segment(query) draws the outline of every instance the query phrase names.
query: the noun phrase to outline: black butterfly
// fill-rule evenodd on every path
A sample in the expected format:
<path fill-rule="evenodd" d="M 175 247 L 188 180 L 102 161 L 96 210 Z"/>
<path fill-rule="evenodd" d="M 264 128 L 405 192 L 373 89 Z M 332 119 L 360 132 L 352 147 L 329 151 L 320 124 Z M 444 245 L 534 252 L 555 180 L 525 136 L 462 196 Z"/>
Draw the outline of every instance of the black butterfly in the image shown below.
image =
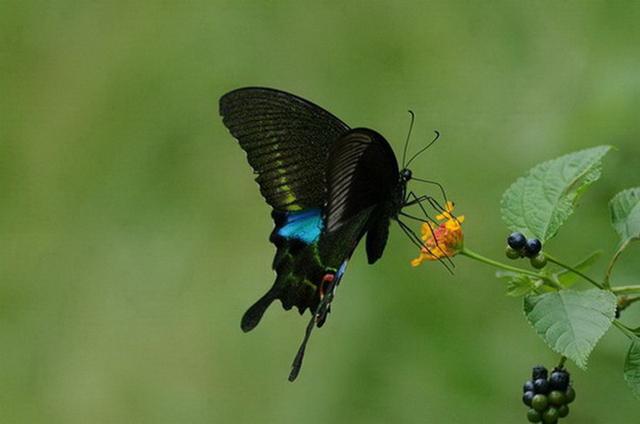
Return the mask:
<path fill-rule="evenodd" d="M 301 314 L 308 308 L 313 313 L 288 379 L 293 381 L 299 372 L 306 343 L 314 326 L 320 327 L 326 319 L 336 288 L 344 273 L 348 261 L 361 238 L 366 235 L 366 252 L 370 265 L 381 257 L 387 242 L 390 220 L 395 219 L 416 244 L 423 246 L 422 240 L 398 219 L 400 215 L 422 220 L 402 211 L 403 207 L 418 204 L 427 216 L 421 202 L 426 200 L 439 209 L 438 205 L 431 196 L 417 196 L 407 189 L 407 182 L 412 179 L 412 172 L 405 166 L 406 142 L 403 155 L 403 169 L 400 170 L 392 148 L 382 135 L 369 128 L 351 128 L 332 114 L 312 103 L 297 96 L 276 89 L 250 87 L 233 90 L 220 98 L 220 112 L 225 125 L 247 153 L 247 159 L 256 174 L 262 195 L 271 207 L 275 226 L 269 239 L 278 248 L 272 266 L 278 275 L 271 289 L 246 311 L 241 322 L 242 331 L 248 332 L 255 327 L 270 304 L 276 299 L 280 299 L 285 310 L 296 306 Z M 431 144 L 434 140 L 407 161 L 406 166 Z M 420 181 L 437 184 L 427 180 Z"/>

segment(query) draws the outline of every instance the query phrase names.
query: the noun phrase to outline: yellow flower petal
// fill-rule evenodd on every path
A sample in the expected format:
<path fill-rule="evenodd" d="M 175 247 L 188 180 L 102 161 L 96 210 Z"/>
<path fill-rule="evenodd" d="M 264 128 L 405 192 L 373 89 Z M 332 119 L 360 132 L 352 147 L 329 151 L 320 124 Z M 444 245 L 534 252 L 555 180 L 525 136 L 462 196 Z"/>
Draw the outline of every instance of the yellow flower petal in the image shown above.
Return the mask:
<path fill-rule="evenodd" d="M 452 202 L 447 201 L 444 207 L 444 211 L 435 217 L 439 221 L 444 221 L 437 225 L 431 222 L 425 223 L 421 226 L 421 238 L 424 242 L 425 247 L 421 248 L 419 257 L 412 260 L 411 265 L 415 267 L 419 266 L 425 261 L 429 261 L 438 260 L 445 257 L 450 257 L 456 255 L 462 248 L 464 240 L 461 223 L 464 222 L 464 216 L 454 217 L 451 213 L 454 207 Z"/>

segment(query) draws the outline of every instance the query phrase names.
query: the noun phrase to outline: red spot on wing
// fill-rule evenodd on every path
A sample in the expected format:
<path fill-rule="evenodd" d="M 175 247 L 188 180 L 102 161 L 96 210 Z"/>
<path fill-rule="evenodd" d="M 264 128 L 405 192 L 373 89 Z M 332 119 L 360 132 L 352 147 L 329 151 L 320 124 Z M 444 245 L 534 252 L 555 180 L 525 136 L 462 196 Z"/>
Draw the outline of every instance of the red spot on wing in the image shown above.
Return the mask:
<path fill-rule="evenodd" d="M 320 299 L 324 298 L 328 288 L 329 290 L 333 287 L 333 283 L 335 278 L 335 273 L 326 273 L 322 278 L 319 288 Z"/>

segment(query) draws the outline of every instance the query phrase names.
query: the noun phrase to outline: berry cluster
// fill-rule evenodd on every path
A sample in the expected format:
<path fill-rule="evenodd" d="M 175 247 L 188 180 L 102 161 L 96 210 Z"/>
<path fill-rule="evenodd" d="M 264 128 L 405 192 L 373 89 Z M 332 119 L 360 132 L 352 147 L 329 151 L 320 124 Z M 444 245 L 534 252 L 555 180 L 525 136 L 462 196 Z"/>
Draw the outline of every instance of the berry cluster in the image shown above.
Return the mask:
<path fill-rule="evenodd" d="M 545 267 L 547 263 L 547 259 L 542 251 L 542 244 L 539 239 L 534 238 L 532 239 L 527 239 L 521 232 L 513 232 L 507 239 L 506 256 L 511 259 L 515 259 L 523 257 L 528 257 L 532 266 L 537 269 Z"/>
<path fill-rule="evenodd" d="M 522 398 L 525 405 L 531 408 L 527 411 L 527 417 L 530 422 L 535 423 L 556 424 L 559 419 L 567 416 L 569 412 L 568 404 L 574 401 L 575 397 L 575 391 L 570 384 L 570 376 L 568 372 L 561 367 L 554 368 L 550 376 L 548 376 L 548 370 L 543 366 L 534 366 L 532 373 L 532 379 L 526 381 L 523 387 L 524 394 Z"/>

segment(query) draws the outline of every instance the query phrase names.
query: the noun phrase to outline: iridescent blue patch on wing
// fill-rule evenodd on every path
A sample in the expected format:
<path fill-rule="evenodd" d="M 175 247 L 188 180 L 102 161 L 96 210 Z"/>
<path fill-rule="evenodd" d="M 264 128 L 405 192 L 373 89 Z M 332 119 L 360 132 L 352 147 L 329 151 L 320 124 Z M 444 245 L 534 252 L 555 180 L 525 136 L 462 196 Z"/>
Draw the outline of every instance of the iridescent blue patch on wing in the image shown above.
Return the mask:
<path fill-rule="evenodd" d="M 277 232 L 278 235 L 287 238 L 293 238 L 298 239 L 308 244 L 314 243 L 320 236 L 323 226 L 322 213 L 320 209 L 315 208 L 294 212 L 289 212 L 286 216 L 286 220 L 284 224 Z"/>

